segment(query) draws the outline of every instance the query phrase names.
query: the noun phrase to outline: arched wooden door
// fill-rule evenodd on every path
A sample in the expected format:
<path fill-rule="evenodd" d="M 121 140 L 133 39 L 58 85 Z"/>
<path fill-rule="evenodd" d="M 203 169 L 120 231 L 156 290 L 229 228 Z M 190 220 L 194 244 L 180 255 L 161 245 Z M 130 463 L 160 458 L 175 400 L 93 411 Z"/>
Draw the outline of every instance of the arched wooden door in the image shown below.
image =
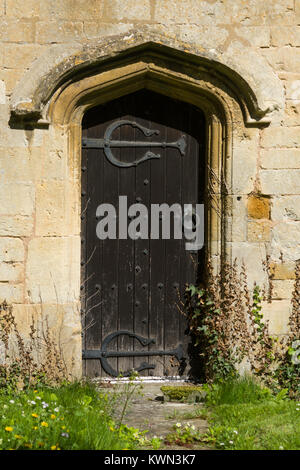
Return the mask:
<path fill-rule="evenodd" d="M 184 239 L 121 239 L 117 230 L 116 239 L 100 240 L 95 232 L 98 222 L 96 215 L 98 206 L 104 203 L 112 204 L 116 209 L 116 222 L 119 223 L 119 196 L 127 196 L 127 205 L 141 203 L 150 210 L 151 204 L 196 204 L 204 201 L 204 152 L 205 126 L 203 113 L 195 107 L 163 96 L 147 90 L 142 90 L 94 108 L 87 112 L 83 121 L 82 174 L 82 304 L 84 323 L 84 369 L 87 376 L 113 376 L 134 369 L 139 370 L 141 375 L 164 376 L 187 375 L 189 365 L 187 321 L 178 308 L 185 284 L 195 282 L 199 272 L 199 260 L 203 250 L 194 252 L 186 251 Z"/>

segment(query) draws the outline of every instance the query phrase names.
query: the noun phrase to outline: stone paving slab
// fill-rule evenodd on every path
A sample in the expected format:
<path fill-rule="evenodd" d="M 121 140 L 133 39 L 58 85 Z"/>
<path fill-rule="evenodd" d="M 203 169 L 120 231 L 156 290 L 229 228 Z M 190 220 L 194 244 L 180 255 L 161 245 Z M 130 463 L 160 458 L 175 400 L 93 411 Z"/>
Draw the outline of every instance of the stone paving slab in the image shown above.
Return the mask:
<path fill-rule="evenodd" d="M 184 424 L 188 423 L 192 424 L 204 434 L 208 428 L 208 422 L 204 419 L 187 416 L 203 405 L 199 404 L 164 401 L 163 394 L 159 388 L 163 385 L 186 385 L 186 383 L 163 382 L 165 383 L 143 383 L 142 395 L 138 395 L 133 398 L 125 416 L 124 421 L 128 426 L 137 428 L 141 431 L 147 430 L 147 438 L 155 436 L 164 438 L 167 434 L 171 432 L 174 425 L 178 422 Z M 208 448 L 200 445 L 194 445 L 193 448 L 199 450 L 204 450 Z M 169 449 L 183 449 L 183 447 L 174 445 L 165 447 Z"/>

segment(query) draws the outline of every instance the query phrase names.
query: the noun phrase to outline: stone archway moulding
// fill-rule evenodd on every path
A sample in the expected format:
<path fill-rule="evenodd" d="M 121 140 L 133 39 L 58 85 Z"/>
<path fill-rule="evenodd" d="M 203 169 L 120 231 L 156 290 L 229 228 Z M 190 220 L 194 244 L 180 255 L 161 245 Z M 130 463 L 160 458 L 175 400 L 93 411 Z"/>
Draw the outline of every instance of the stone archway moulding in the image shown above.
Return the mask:
<path fill-rule="evenodd" d="M 36 60 L 22 78 L 13 92 L 11 98 L 11 112 L 14 119 L 29 120 L 46 124 L 47 104 L 52 96 L 58 88 L 64 87 L 81 77 L 89 75 L 107 67 L 109 62 L 116 60 L 130 61 L 131 57 L 145 54 L 176 58 L 182 69 L 187 65 L 193 69 L 193 75 L 199 78 L 204 71 L 211 76 L 217 77 L 238 97 L 244 113 L 245 122 L 254 125 L 269 122 L 268 114 L 274 110 L 282 108 L 284 103 L 283 87 L 279 79 L 274 73 L 269 65 L 257 54 L 253 51 L 247 51 L 246 58 L 244 49 L 241 44 L 237 42 L 232 44 L 230 49 L 225 52 L 215 49 L 205 50 L 192 44 L 183 43 L 175 38 L 156 32 L 145 27 L 138 30 L 133 30 L 123 34 L 102 38 L 97 43 L 63 45 L 53 46 L 46 55 Z"/>

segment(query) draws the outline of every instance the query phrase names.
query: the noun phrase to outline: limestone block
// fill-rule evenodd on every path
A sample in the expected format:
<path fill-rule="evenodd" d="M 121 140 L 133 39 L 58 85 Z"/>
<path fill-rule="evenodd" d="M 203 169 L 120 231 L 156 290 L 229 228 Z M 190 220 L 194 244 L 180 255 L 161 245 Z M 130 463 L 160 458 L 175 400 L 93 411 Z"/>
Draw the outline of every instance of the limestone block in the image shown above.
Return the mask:
<path fill-rule="evenodd" d="M 15 147 L 13 148 L 21 147 L 26 147 L 28 146 L 28 142 L 26 138 L 26 134 L 24 130 L 22 129 L 11 129 L 7 127 L 7 122 L 4 126 L 2 122 L 2 124 L 0 127 L 0 147 Z"/>
<path fill-rule="evenodd" d="M 0 282 L 20 282 L 24 276 L 24 267 L 23 263 L 4 262 L 0 262 Z"/>
<path fill-rule="evenodd" d="M 197 2 L 190 0 L 180 1 L 182 0 L 176 0 L 172 2 L 172 6 L 170 9 L 170 4 L 164 0 L 157 0 L 155 7 L 155 22 L 167 24 L 169 23 L 186 24 L 213 24 L 230 22 L 231 12 L 226 11 L 226 6 L 219 0 L 213 3 L 209 1 Z"/>
<path fill-rule="evenodd" d="M 231 189 L 234 194 L 248 194 L 253 191 L 256 178 L 258 147 L 258 142 L 259 134 L 258 129 L 249 129 L 247 134 L 243 136 L 233 149 L 232 178 L 232 187 Z"/>
<path fill-rule="evenodd" d="M 285 83 L 286 97 L 287 100 L 291 100 L 296 101 L 296 103 L 300 101 L 300 74 L 288 74 L 286 79 L 284 83 Z M 298 124 L 299 126 L 299 121 Z"/>
<path fill-rule="evenodd" d="M 247 240 L 251 242 L 269 241 L 270 240 L 270 236 L 271 228 L 270 223 L 267 221 L 249 221 L 248 224 Z"/>
<path fill-rule="evenodd" d="M 15 43 L 18 42 L 27 43 L 31 43 L 35 41 L 35 25 L 31 18 L 24 20 L 16 20 L 12 18 L 3 17 L 0 21 L 0 40 L 4 42 L 11 42 Z"/>
<path fill-rule="evenodd" d="M 0 214 L 13 215 L 17 214 L 22 215 L 29 215 L 33 214 L 35 197 L 34 194 L 34 188 L 29 184 L 23 184 L 21 183 L 17 184 L 12 182 L 10 183 L 5 183 L 0 185 L 0 198 L 1 202 L 0 209 Z"/>
<path fill-rule="evenodd" d="M 55 20 L 59 19 L 74 20 L 92 20 L 99 19 L 103 16 L 104 6 L 105 0 L 92 0 L 88 1 L 84 0 L 43 0 L 40 2 L 39 17 L 45 20 Z"/>
<path fill-rule="evenodd" d="M 246 241 L 247 227 L 247 198 L 244 196 L 233 196 L 229 198 L 228 211 L 229 215 L 226 219 L 228 226 L 228 232 L 231 233 L 230 237 L 230 241 L 235 242 L 233 241 L 241 242 Z"/>
<path fill-rule="evenodd" d="M 300 259 L 300 221 L 290 221 L 288 222 L 280 222 L 276 224 L 273 228 L 272 233 L 272 238 L 271 247 L 281 251 L 285 260 L 295 260 Z"/>
<path fill-rule="evenodd" d="M 9 215 L 1 215 L 0 220 L 0 236 L 4 236 L 27 237 L 31 235 L 33 231 L 33 224 L 34 220 L 33 217 L 26 216 L 20 215 L 13 216 Z"/>
<path fill-rule="evenodd" d="M 274 2 L 268 1 L 270 2 L 258 1 L 254 0 L 246 2 L 242 0 L 226 0 L 226 5 L 228 9 L 231 9 L 232 15 L 230 20 L 244 25 L 254 25 L 295 24 L 295 16 L 293 2 L 292 0 L 286 1 L 282 0 Z"/>
<path fill-rule="evenodd" d="M 271 66 L 277 71 L 282 71 L 296 73 L 300 73 L 300 59 L 297 47 L 284 46 L 283 47 L 269 48 L 261 49 L 261 53 L 266 59 Z"/>
<path fill-rule="evenodd" d="M 40 44 L 57 43 L 62 42 L 75 41 L 80 40 L 83 36 L 83 23 L 78 21 L 71 22 L 67 21 L 58 22 L 56 21 L 41 21 L 36 24 L 36 33 Z"/>
<path fill-rule="evenodd" d="M 268 169 L 300 169 L 300 149 L 273 149 L 269 150 L 261 150 L 261 157 L 260 164 L 261 168 Z"/>
<path fill-rule="evenodd" d="M 17 238 L 0 237 L 0 262 L 20 262 L 24 261 L 24 245 L 22 240 Z"/>
<path fill-rule="evenodd" d="M 40 1 L 34 0 L 25 0 L 27 1 L 19 0 L 6 0 L 6 16 L 14 18 L 31 18 L 39 15 L 40 9 Z"/>
<path fill-rule="evenodd" d="M 185 24 L 179 25 L 175 24 L 173 25 L 171 24 L 166 27 L 166 32 L 171 31 L 179 37 L 182 41 L 195 44 L 199 47 L 202 47 L 208 49 L 214 49 L 221 45 L 225 42 L 229 35 L 228 30 L 224 28 L 218 27 L 215 25 L 203 25 Z"/>
<path fill-rule="evenodd" d="M 291 299 L 294 288 L 294 281 L 292 280 L 273 280 L 272 283 L 273 285 L 272 298 L 277 300 L 284 299 Z"/>
<path fill-rule="evenodd" d="M 87 39 L 97 38 L 113 34 L 120 34 L 130 30 L 134 27 L 132 23 L 123 23 L 119 24 L 115 23 L 105 23 L 101 21 L 84 21 L 83 25 L 83 29 L 84 35 Z"/>
<path fill-rule="evenodd" d="M 8 147 L 6 148 L 0 148 L 0 173 L 3 177 L 3 181 L 12 181 L 16 183 L 23 183 L 32 184 L 36 179 L 40 179 L 41 169 L 44 168 L 44 161 L 42 152 L 42 148 L 37 147 L 33 148 L 24 147 L 24 148 L 19 147 L 13 148 Z"/>
<path fill-rule="evenodd" d="M 67 182 L 64 182 L 52 180 L 47 182 L 44 181 L 37 186 L 36 209 L 36 235 L 41 236 L 66 235 L 70 234 L 72 235 L 80 233 L 79 194 L 77 189 Z"/>
<path fill-rule="evenodd" d="M 55 341 L 58 348 L 61 352 L 69 374 L 73 377 L 81 378 L 82 351 L 81 330 L 80 309 L 77 303 L 65 304 L 52 304 L 44 303 L 42 304 L 13 304 L 13 312 L 18 329 L 21 333 L 25 341 L 29 340 L 30 328 L 33 321 L 37 330 L 37 336 L 41 338 L 42 332 L 48 325 L 51 337 Z M 41 349 L 38 352 L 40 358 L 43 354 L 43 348 L 44 342 L 40 340 L 39 344 Z"/>
<path fill-rule="evenodd" d="M 151 7 L 150 0 L 142 0 L 138 2 L 134 0 L 110 0 L 109 5 L 105 11 L 107 18 L 123 21 L 124 20 L 133 20 L 146 21 L 151 19 Z"/>
<path fill-rule="evenodd" d="M 40 237 L 30 240 L 28 246 L 28 256 L 26 270 L 26 293 L 29 299 L 35 303 L 44 302 L 49 303 L 66 303 L 77 299 L 80 286 L 80 236 L 76 237 Z"/>
<path fill-rule="evenodd" d="M 270 217 L 270 198 L 254 195 L 250 195 L 248 198 L 248 205 L 247 203 L 248 215 L 249 217 L 255 219 L 269 219 Z"/>
<path fill-rule="evenodd" d="M 291 304 L 289 300 L 273 300 L 272 303 L 263 302 L 262 307 L 262 311 L 265 320 L 269 320 L 269 331 L 271 335 L 278 335 L 287 334 L 289 330 L 288 324 L 291 311 Z"/>
<path fill-rule="evenodd" d="M 267 275 L 265 271 L 262 263 L 266 258 L 266 252 L 264 243 L 249 243 L 247 242 L 243 243 L 236 242 L 229 244 L 231 247 L 232 260 L 233 259 L 237 258 L 238 264 L 241 265 L 243 261 L 246 266 L 246 269 L 248 277 L 248 283 L 249 287 L 253 288 L 253 283 L 255 282 L 262 288 L 267 285 Z"/>
<path fill-rule="evenodd" d="M 300 46 L 300 26 L 286 26 L 280 25 L 282 26 L 271 27 L 271 46 Z"/>
<path fill-rule="evenodd" d="M 5 82 L 6 90 L 6 94 L 9 95 L 11 94 L 17 83 L 21 78 L 25 72 L 21 69 L 8 69 L 0 68 L 0 75 L 1 79 Z M 1 64 L 1 52 L 0 50 L 0 66 Z"/>
<path fill-rule="evenodd" d="M 5 282 L 0 282 L 0 302 L 1 302 L 5 300 L 9 303 L 22 303 L 23 301 L 23 284 L 12 284 Z"/>
<path fill-rule="evenodd" d="M 296 102 L 287 100 L 285 111 L 285 114 L 284 121 L 287 126 L 292 126 L 299 125 L 300 119 L 300 101 Z"/>
<path fill-rule="evenodd" d="M 300 193 L 300 170 L 291 170 L 261 170 L 260 175 L 261 189 L 262 193 L 267 194 L 281 195 L 288 194 L 296 194 L 296 195 Z"/>
<path fill-rule="evenodd" d="M 239 26 L 234 28 L 236 35 L 249 43 L 249 46 L 256 47 L 269 47 L 270 43 L 270 28 L 266 26 Z"/>
<path fill-rule="evenodd" d="M 271 212 L 272 216 L 272 220 L 278 221 L 283 220 L 289 221 L 293 220 L 296 221 L 300 221 L 300 196 L 294 195 L 296 196 L 283 196 L 274 198 L 272 202 L 272 208 Z"/>
<path fill-rule="evenodd" d="M 3 61 L 5 67 L 9 68 L 18 69 L 24 69 L 28 68 L 33 61 L 38 57 L 42 55 L 44 50 L 43 46 L 36 44 L 11 44 L 7 43 L 3 45 L 4 53 L 4 57 Z"/>
<path fill-rule="evenodd" d="M 270 127 L 263 130 L 262 135 L 262 146 L 266 148 L 281 147 L 300 147 L 300 137 L 299 128 L 295 127 Z"/>
<path fill-rule="evenodd" d="M 6 91 L 5 82 L 2 80 L 0 80 L 0 105 L 5 104 L 6 104 Z"/>
<path fill-rule="evenodd" d="M 270 272 L 274 280 L 284 280 L 295 279 L 295 263 L 293 262 L 271 262 L 270 265 Z"/>

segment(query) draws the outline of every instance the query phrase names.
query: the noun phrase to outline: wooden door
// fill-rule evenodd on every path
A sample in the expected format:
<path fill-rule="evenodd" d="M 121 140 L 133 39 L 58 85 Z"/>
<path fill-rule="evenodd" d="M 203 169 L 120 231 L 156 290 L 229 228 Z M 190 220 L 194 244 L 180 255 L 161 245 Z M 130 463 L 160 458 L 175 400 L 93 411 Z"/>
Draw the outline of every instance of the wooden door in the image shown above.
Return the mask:
<path fill-rule="evenodd" d="M 189 339 L 186 320 L 178 308 L 186 283 L 195 282 L 199 272 L 199 260 L 203 250 L 196 252 L 186 251 L 184 239 L 130 239 L 118 239 L 112 239 L 100 240 L 96 233 L 97 220 L 96 213 L 99 204 L 108 203 L 115 207 L 118 221 L 119 196 L 127 196 L 127 204 L 141 203 L 150 210 L 151 204 L 194 204 L 202 202 L 204 197 L 204 150 L 205 128 L 203 113 L 195 107 L 146 90 L 141 90 L 87 111 L 83 121 L 82 178 L 82 306 L 84 321 L 84 365 L 86 376 L 113 376 L 134 369 L 139 371 L 141 375 L 164 376 L 187 375 L 189 367 Z M 179 139 L 185 139 L 185 149 L 168 144 L 183 141 Z M 145 135 L 146 130 L 157 131 L 151 135 Z M 153 154 L 160 156 L 156 158 L 146 158 Z"/>

